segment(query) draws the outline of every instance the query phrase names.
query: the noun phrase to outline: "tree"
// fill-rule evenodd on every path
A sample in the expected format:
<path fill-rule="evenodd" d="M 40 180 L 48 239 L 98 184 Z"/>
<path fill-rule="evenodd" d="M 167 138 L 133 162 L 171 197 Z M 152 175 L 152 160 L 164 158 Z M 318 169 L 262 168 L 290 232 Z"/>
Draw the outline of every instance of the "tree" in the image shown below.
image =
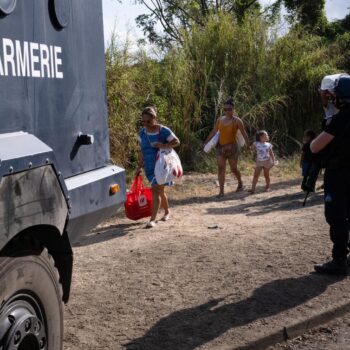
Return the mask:
<path fill-rule="evenodd" d="M 242 21 L 247 12 L 260 10 L 260 5 L 258 0 L 170 0 L 136 0 L 136 2 L 144 5 L 149 10 L 149 14 L 143 14 L 137 17 L 136 21 L 138 26 L 142 28 L 145 35 L 151 43 L 155 43 L 163 47 L 168 45 L 173 42 L 183 43 L 182 37 L 183 33 L 189 31 L 193 25 L 204 26 L 207 20 L 209 15 L 217 14 L 221 12 L 231 13 L 236 20 Z M 164 32 L 164 36 L 157 33 L 157 23 L 161 26 Z"/>
<path fill-rule="evenodd" d="M 274 20 L 280 13 L 281 6 L 284 4 L 290 14 L 290 18 L 294 23 L 301 24 L 307 31 L 319 34 L 323 34 L 326 31 L 327 21 L 325 14 L 325 0 L 275 0 L 261 12 L 260 0 L 135 0 L 136 3 L 142 4 L 148 9 L 149 13 L 138 16 L 136 20 L 138 25 L 143 31 L 145 36 L 149 42 L 154 43 L 162 47 L 168 47 L 174 42 L 183 44 L 183 35 L 189 32 L 193 25 L 202 26 L 207 22 L 209 16 L 224 12 L 232 15 L 233 20 L 242 23 L 246 15 L 254 12 L 261 15 L 265 15 L 267 19 Z M 161 28 L 164 32 L 160 34 L 156 27 Z"/>
<path fill-rule="evenodd" d="M 287 9 L 297 21 L 309 31 L 319 34 L 323 34 L 325 30 L 327 24 L 327 20 L 325 14 L 325 0 L 284 0 L 284 3 Z"/>
<path fill-rule="evenodd" d="M 326 32 L 326 37 L 331 40 L 333 40 L 340 35 L 342 35 L 348 32 L 349 34 L 350 30 L 350 12 L 345 18 L 331 22 L 328 24 Z"/>

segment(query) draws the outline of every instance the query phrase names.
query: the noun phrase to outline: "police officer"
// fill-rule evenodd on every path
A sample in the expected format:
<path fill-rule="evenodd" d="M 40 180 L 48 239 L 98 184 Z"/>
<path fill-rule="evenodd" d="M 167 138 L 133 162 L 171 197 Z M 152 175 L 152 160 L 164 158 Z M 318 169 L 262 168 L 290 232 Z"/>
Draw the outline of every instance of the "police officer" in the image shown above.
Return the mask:
<path fill-rule="evenodd" d="M 350 76 L 346 75 L 341 75 L 336 82 L 334 92 L 334 102 L 338 112 L 327 120 L 324 130 L 311 144 L 310 148 L 313 153 L 319 153 L 326 169 L 324 178 L 325 204 L 325 214 L 326 220 L 330 227 L 330 238 L 333 243 L 332 260 L 323 264 L 319 264 L 314 267 L 316 272 L 326 274 L 347 275 L 347 259 L 349 239 L 350 205 Z"/>

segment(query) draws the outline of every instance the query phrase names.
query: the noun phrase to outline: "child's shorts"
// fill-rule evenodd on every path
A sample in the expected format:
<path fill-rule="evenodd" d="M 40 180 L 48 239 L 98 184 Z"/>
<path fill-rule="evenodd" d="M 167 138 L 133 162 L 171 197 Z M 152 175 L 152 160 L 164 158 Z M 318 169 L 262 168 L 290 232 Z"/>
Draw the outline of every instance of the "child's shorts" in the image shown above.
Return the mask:
<path fill-rule="evenodd" d="M 262 167 L 267 169 L 271 169 L 273 167 L 274 163 L 272 159 L 267 159 L 269 160 L 259 161 L 257 159 L 256 163 L 256 167 Z"/>

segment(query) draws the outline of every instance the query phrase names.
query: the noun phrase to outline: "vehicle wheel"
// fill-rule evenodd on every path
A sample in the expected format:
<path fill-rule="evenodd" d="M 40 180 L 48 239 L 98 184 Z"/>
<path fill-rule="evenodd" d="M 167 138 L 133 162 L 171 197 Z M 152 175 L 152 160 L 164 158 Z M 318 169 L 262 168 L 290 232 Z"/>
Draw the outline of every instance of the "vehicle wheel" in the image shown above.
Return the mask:
<path fill-rule="evenodd" d="M 62 350 L 63 334 L 63 316 L 62 291 L 59 281 L 59 277 L 52 258 L 45 249 L 41 250 L 33 249 L 29 251 L 23 251 L 15 256 L 0 256 L 0 349 L 7 350 Z"/>

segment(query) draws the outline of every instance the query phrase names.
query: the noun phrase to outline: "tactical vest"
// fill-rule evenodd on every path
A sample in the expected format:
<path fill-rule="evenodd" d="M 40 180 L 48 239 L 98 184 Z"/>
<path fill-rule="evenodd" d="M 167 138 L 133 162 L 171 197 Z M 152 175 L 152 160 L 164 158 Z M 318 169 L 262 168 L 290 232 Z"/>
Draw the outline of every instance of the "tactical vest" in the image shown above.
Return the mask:
<path fill-rule="evenodd" d="M 326 148 L 321 157 L 323 165 L 326 168 L 331 169 L 350 168 L 350 106 L 338 112 L 338 118 L 342 117 L 342 123 L 344 123 L 344 127 L 336 134 L 334 139 Z"/>

